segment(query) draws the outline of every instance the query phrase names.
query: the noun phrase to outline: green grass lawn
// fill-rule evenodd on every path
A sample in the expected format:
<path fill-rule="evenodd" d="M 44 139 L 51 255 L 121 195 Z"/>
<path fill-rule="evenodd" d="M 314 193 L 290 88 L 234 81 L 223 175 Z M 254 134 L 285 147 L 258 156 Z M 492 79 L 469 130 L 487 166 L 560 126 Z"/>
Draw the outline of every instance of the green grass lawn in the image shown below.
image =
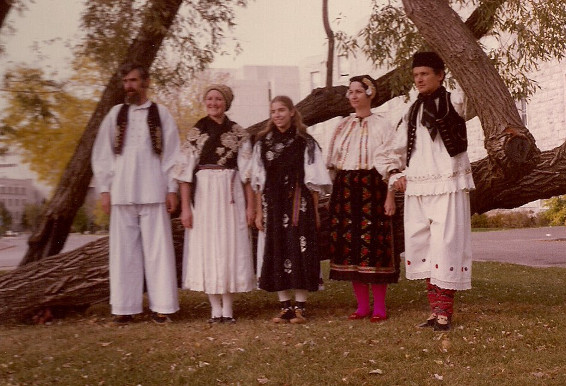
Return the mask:
<path fill-rule="evenodd" d="M 5 385 L 284 385 L 494 385 L 566 385 L 566 269 L 556 268 L 543 269 L 496 263 L 474 263 L 473 290 L 457 293 L 453 329 L 446 334 L 414 327 L 428 315 L 424 282 L 401 280 L 399 284 L 390 285 L 387 298 L 390 319 L 380 324 L 370 324 L 368 320 L 348 322 L 347 317 L 356 307 L 350 283 L 327 281 L 325 290 L 311 295 L 309 299 L 309 322 L 304 325 L 275 325 L 270 320 L 279 311 L 276 295 L 260 291 L 239 295 L 235 303 L 236 325 L 208 325 L 209 309 L 205 294 L 181 291 L 181 310 L 168 325 L 154 325 L 146 314 L 133 324 L 117 327 L 110 323 L 109 306 L 100 304 L 92 307 L 83 315 L 73 315 L 48 325 L 0 325 L 0 384 Z"/>

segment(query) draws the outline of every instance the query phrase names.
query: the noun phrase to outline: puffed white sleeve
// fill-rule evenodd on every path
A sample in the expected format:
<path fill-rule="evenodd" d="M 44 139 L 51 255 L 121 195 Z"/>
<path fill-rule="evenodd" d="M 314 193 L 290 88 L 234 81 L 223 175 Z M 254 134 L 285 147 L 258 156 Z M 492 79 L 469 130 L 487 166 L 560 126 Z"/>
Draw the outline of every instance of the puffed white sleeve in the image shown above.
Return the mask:
<path fill-rule="evenodd" d="M 466 97 L 464 93 L 463 92 L 459 92 L 455 91 L 457 92 L 452 92 L 450 95 L 450 100 L 455 110 L 461 117 L 465 118 L 465 116 L 466 106 L 468 102 Z"/>
<path fill-rule="evenodd" d="M 167 109 L 163 106 L 158 105 L 162 127 L 163 139 L 163 150 L 161 160 L 163 174 L 167 176 L 167 180 L 168 192 L 177 192 L 178 186 L 174 173 L 176 164 L 179 157 L 180 147 L 179 132 L 175 121 Z"/>
<path fill-rule="evenodd" d="M 322 154 L 322 151 L 318 144 L 315 145 L 313 162 L 309 162 L 308 147 L 305 149 L 304 160 L 304 167 L 305 175 L 304 180 L 305 184 L 309 190 L 319 192 L 317 193 L 324 194 L 332 192 L 332 182 Z"/>
<path fill-rule="evenodd" d="M 114 175 L 114 169 L 115 155 L 113 152 L 113 142 L 116 125 L 116 120 L 117 112 L 121 105 L 118 105 L 113 107 L 103 120 L 101 124 L 95 140 L 91 157 L 91 163 L 97 189 L 99 193 L 110 192 Z"/>
<path fill-rule="evenodd" d="M 262 192 L 264 188 L 265 184 L 266 177 L 266 173 L 261 156 L 261 144 L 258 140 L 253 148 L 252 163 L 252 172 L 251 185 L 254 191 L 258 192 Z"/>
<path fill-rule="evenodd" d="M 247 139 L 242 142 L 238 151 L 237 161 L 238 167 L 239 172 L 242 183 L 246 183 L 251 181 L 252 175 L 252 147 L 250 139 Z"/>
<path fill-rule="evenodd" d="M 374 149 L 373 158 L 373 165 L 383 178 L 387 182 L 392 171 L 400 171 L 402 168 L 402 160 L 399 152 L 395 147 L 395 130 L 387 119 L 381 119 L 378 125 L 379 130 L 375 130 L 375 134 L 374 139 L 377 143 Z"/>
<path fill-rule="evenodd" d="M 399 160 L 399 166 L 397 170 L 389 170 L 388 183 L 389 189 L 391 190 L 395 182 L 401 177 L 405 176 L 407 149 L 407 136 L 408 114 L 407 112 L 398 122 L 393 131 L 390 144 L 388 150 L 390 158 L 395 158 Z"/>
<path fill-rule="evenodd" d="M 197 131 L 197 128 L 190 128 L 187 134 L 187 137 L 181 146 L 176 158 L 175 166 L 173 168 L 172 174 L 173 178 L 180 182 L 184 182 L 193 183 L 193 172 L 199 161 L 198 150 L 194 147 L 189 139 L 191 137 L 191 133 Z"/>

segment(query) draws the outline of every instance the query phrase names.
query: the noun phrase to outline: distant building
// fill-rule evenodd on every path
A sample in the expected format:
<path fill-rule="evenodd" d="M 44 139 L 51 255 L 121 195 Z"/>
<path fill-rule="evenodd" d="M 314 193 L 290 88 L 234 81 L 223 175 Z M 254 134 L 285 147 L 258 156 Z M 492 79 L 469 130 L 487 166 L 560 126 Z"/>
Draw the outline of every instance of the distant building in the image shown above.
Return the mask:
<path fill-rule="evenodd" d="M 10 213 L 12 217 L 12 229 L 18 231 L 22 229 L 22 217 L 26 204 L 41 204 L 45 198 L 45 194 L 36 187 L 34 183 L 33 174 L 19 162 L 19 157 L 13 154 L 0 156 L 0 201 Z"/>
<path fill-rule="evenodd" d="M 24 212 L 24 209 L 27 204 L 40 204 L 43 200 L 43 195 L 35 188 L 31 179 L 23 179 L 1 178 L 0 176 L 0 200 L 12 216 L 12 230 L 22 230 L 22 216 Z"/>
<path fill-rule="evenodd" d="M 211 69 L 211 73 L 218 73 L 227 74 L 228 78 L 226 82 L 233 90 L 235 98 L 230 109 L 227 114 L 231 119 L 244 127 L 260 122 L 269 118 L 269 103 L 271 99 L 277 95 L 288 95 L 295 103 L 299 101 L 300 93 L 300 80 L 299 76 L 300 72 L 299 67 L 295 66 L 253 66 L 247 65 L 240 68 L 234 69 L 229 69 L 215 68 Z"/>

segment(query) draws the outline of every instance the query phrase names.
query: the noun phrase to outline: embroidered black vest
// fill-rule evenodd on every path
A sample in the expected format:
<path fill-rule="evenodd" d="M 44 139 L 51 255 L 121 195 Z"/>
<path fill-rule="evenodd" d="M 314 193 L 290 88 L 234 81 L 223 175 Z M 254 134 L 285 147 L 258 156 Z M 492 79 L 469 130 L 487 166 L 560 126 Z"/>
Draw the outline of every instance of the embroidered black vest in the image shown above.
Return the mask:
<path fill-rule="evenodd" d="M 450 92 L 444 91 L 439 98 L 438 113 L 435 125 L 446 148 L 450 156 L 453 157 L 467 150 L 468 143 L 465 120 L 456 112 L 450 100 Z M 409 164 L 411 155 L 413 150 L 416 137 L 416 124 L 418 114 L 422 101 L 418 100 L 410 107 L 408 115 L 407 156 L 407 167 Z"/>
<path fill-rule="evenodd" d="M 153 103 L 149 106 L 147 120 L 153 150 L 157 155 L 161 155 L 163 144 L 162 136 L 163 137 L 159 112 L 157 104 Z M 120 109 L 117 116 L 117 125 L 114 143 L 113 146 L 113 150 L 115 154 L 121 154 L 123 149 L 128 120 L 129 104 L 123 104 Z"/>

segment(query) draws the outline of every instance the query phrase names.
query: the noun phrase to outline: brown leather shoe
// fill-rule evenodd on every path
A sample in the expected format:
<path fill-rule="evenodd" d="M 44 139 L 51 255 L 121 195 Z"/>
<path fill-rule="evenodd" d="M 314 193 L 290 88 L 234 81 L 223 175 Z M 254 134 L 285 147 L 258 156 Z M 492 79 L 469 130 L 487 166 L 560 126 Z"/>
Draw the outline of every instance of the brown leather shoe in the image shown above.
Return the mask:
<path fill-rule="evenodd" d="M 297 324 L 302 324 L 306 323 L 307 319 L 305 317 L 305 309 L 303 308 L 295 307 L 294 313 L 294 317 L 290 319 L 290 323 Z"/>

